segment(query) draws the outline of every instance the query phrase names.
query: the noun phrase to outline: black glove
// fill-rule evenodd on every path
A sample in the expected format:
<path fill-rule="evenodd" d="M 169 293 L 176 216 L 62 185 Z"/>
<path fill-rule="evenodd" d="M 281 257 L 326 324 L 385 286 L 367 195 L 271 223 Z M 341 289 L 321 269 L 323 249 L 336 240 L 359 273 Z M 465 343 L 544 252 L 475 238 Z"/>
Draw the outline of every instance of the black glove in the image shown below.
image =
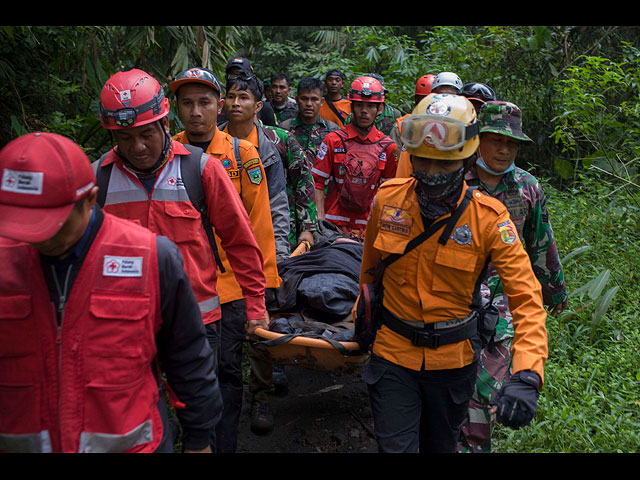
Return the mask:
<path fill-rule="evenodd" d="M 514 429 L 529 425 L 535 414 L 537 409 L 537 401 L 539 394 L 540 376 L 536 373 L 529 370 L 522 370 L 511 376 L 501 389 L 494 395 L 492 404 L 497 406 L 497 420 L 504 425 Z"/>

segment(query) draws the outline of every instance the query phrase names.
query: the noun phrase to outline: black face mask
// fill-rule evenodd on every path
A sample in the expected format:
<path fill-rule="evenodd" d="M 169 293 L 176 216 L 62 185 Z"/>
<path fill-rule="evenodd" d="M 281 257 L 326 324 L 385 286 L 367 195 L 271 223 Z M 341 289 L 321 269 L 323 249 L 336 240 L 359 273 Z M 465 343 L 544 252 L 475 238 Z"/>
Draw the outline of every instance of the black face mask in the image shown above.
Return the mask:
<path fill-rule="evenodd" d="M 434 175 L 429 175 L 423 172 L 416 171 L 411 175 L 418 180 L 415 189 L 417 195 L 419 207 L 423 216 L 430 220 L 433 220 L 446 214 L 454 209 L 460 196 L 463 186 L 464 175 L 467 169 L 465 165 L 458 170 L 453 172 Z"/>

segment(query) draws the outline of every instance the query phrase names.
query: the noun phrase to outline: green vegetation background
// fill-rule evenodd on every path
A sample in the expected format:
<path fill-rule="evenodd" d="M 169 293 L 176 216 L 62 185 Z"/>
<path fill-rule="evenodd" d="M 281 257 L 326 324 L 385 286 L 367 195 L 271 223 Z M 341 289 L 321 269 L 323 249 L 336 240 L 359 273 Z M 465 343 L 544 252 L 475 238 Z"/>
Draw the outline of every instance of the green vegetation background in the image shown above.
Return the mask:
<path fill-rule="evenodd" d="M 466 82 L 477 81 L 489 84 L 501 99 L 516 103 L 524 111 L 524 129 L 535 144 L 520 151 L 517 164 L 533 173 L 543 183 L 570 293 L 569 311 L 548 320 L 550 354 L 538 413 L 532 426 L 516 431 L 498 427 L 495 444 L 498 452 L 640 452 L 640 296 L 639 281 L 640 253 L 638 155 L 640 151 L 640 27 L 632 26 L 181 26 L 0 26 L 0 146 L 28 131 L 44 130 L 64 134 L 79 143 L 93 160 L 112 146 L 109 134 L 100 127 L 97 108 L 100 89 L 106 79 L 118 70 L 139 67 L 155 75 L 169 94 L 168 83 L 178 72 L 193 66 L 209 66 L 223 79 L 225 62 L 233 55 L 249 57 L 261 79 L 278 72 L 288 73 L 294 87 L 303 75 L 322 77 L 331 68 L 341 68 L 349 81 L 358 75 L 375 72 L 383 75 L 389 103 L 407 114 L 412 110 L 415 82 L 422 74 L 454 71 Z"/>

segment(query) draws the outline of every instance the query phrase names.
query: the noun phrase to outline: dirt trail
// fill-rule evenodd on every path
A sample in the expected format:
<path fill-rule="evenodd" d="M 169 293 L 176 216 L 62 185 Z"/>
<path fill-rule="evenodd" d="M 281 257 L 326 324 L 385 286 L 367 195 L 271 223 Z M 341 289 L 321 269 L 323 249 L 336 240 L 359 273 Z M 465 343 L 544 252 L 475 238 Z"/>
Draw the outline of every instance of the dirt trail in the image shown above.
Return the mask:
<path fill-rule="evenodd" d="M 272 407 L 274 415 L 275 425 L 274 431 L 265 436 L 257 436 L 250 431 L 250 397 L 246 386 L 242 415 L 239 428 L 237 453 L 373 453 L 378 451 L 373 431 L 373 424 L 366 386 L 361 378 L 361 372 L 340 374 L 316 371 L 297 366 L 286 366 L 285 370 L 289 381 L 289 390 L 285 396 L 275 397 Z"/>

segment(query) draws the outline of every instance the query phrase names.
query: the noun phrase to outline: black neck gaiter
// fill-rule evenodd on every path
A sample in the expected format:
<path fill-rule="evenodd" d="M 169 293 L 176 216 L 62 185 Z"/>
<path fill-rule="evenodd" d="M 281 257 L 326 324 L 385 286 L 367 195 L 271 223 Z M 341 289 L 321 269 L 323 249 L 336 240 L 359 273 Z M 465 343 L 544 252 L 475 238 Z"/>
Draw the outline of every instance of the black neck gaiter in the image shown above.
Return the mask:
<path fill-rule="evenodd" d="M 423 172 L 416 171 L 411 175 L 418 180 L 415 189 L 421 214 L 429 220 L 434 220 L 452 211 L 455 207 L 462 191 L 465 168 L 461 167 L 459 170 L 449 173 L 433 175 L 429 175 Z"/>

